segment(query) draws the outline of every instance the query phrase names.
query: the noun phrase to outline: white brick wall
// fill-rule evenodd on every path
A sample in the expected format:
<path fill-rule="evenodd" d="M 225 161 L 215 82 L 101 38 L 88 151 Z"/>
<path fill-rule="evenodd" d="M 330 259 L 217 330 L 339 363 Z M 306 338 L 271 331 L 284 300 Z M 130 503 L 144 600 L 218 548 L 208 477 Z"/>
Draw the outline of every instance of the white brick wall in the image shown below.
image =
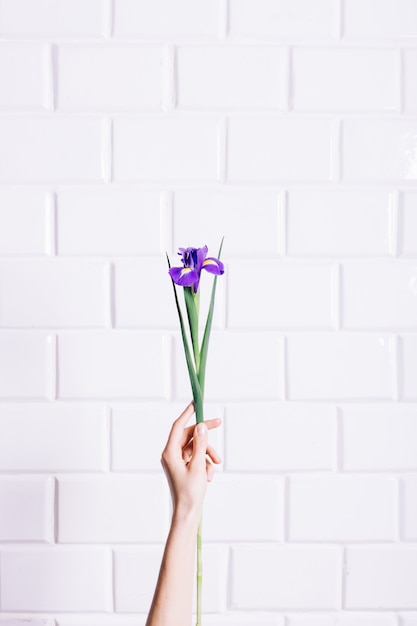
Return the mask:
<path fill-rule="evenodd" d="M 174 258 L 178 246 L 207 244 L 214 255 L 223 234 L 226 273 L 219 286 L 208 372 L 206 416 L 223 416 L 223 428 L 211 437 L 224 460 L 206 498 L 204 530 L 204 623 L 213 626 L 417 626 L 417 614 L 417 2 L 411 0 L 7 0 L 0 0 L 0 626 L 144 626 L 170 516 L 169 494 L 160 468 L 160 455 L 171 422 L 191 396 L 164 252 Z M 207 304 L 209 276 L 203 276 L 202 307 Z"/>

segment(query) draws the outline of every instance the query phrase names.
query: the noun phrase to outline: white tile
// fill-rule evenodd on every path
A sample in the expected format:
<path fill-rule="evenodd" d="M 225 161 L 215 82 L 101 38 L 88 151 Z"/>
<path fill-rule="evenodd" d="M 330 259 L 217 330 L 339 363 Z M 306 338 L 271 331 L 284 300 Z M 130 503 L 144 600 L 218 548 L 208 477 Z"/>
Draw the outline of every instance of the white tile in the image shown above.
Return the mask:
<path fill-rule="evenodd" d="M 53 338 L 45 333 L 33 333 L 25 331 L 19 332 L 1 331 L 0 336 L 0 398 L 7 399 L 48 399 L 52 391 L 52 385 L 54 374 L 52 370 Z"/>
<path fill-rule="evenodd" d="M 280 108 L 280 81 L 282 70 L 282 50 L 276 46 L 251 47 L 245 46 L 193 46 L 178 46 L 176 60 L 177 66 L 178 94 L 177 103 L 180 108 L 243 108 Z"/>
<path fill-rule="evenodd" d="M 53 478 L 45 478 L 25 476 L 23 477 L 1 477 L 0 482 L 0 509 L 2 513 L 0 520 L 0 541 L 5 542 L 53 542 L 53 502 L 54 482 Z"/>
<path fill-rule="evenodd" d="M 176 411 L 170 402 L 169 405 L 140 405 L 136 407 L 125 407 L 115 406 L 112 410 L 112 471 L 126 471 L 151 470 L 158 471 L 162 468 L 160 460 L 162 451 L 166 443 L 173 421 L 182 411 L 182 405 L 176 405 Z"/>
<path fill-rule="evenodd" d="M 107 435 L 106 412 L 103 408 L 77 405 L 66 406 L 51 404 L 38 404 L 12 405 L 0 406 L 0 471 L 36 472 L 55 471 L 101 471 L 105 469 L 107 454 Z"/>
<path fill-rule="evenodd" d="M 209 615 L 205 616 L 205 623 L 209 624 L 212 626 L 284 626 L 285 616 L 258 612 L 254 615 L 250 613 L 245 613 L 237 611 L 233 611 L 223 615 Z"/>
<path fill-rule="evenodd" d="M 409 541 L 416 541 L 417 537 L 417 476 L 413 475 L 402 478 L 402 482 L 404 505 L 404 515 L 403 530 L 404 538 Z"/>
<path fill-rule="evenodd" d="M 417 263 L 396 261 L 380 263 L 371 262 L 343 263 L 342 268 L 342 327 L 349 329 L 387 329 L 410 329 L 417 328 Z"/>
<path fill-rule="evenodd" d="M 351 49 L 325 48 L 304 48 L 294 48 L 292 56 L 292 106 L 294 110 L 339 111 L 392 111 L 399 110 L 399 64 L 397 51 L 392 49 Z"/>
<path fill-rule="evenodd" d="M 342 176 L 345 181 L 374 181 L 379 182 L 393 180 L 415 180 L 417 176 L 417 121 L 412 119 L 373 119 L 347 119 L 343 121 L 342 154 Z"/>
<path fill-rule="evenodd" d="M 111 332 L 72 333 L 60 335 L 58 344 L 59 366 L 59 398 L 74 398 L 163 399 L 166 393 L 164 377 L 164 340 L 163 335 L 151 333 L 109 331 Z"/>
<path fill-rule="evenodd" d="M 417 50 L 413 49 L 405 49 L 403 55 L 404 53 L 404 88 L 405 108 L 407 112 L 417 112 L 417 88 L 415 78 L 417 70 Z"/>
<path fill-rule="evenodd" d="M 415 400 L 417 397 L 417 388 L 415 375 L 417 364 L 417 336 L 409 335 L 405 335 L 399 339 L 399 377 L 400 397 L 405 400 Z"/>
<path fill-rule="evenodd" d="M 204 38 L 217 36 L 218 9 L 216 3 L 209 0 L 177 0 L 174 6 L 169 0 L 154 0 L 151 4 L 134 0 L 115 0 L 114 16 L 114 33 L 115 37 L 134 36 L 154 38 L 179 37 Z"/>
<path fill-rule="evenodd" d="M 287 253 L 292 256 L 388 256 L 390 252 L 390 230 L 391 226 L 390 211 L 392 196 L 389 192 L 378 190 L 301 190 L 291 189 L 288 194 L 287 229 Z"/>
<path fill-rule="evenodd" d="M 0 255 L 45 255 L 49 248 L 49 242 L 47 230 L 48 218 L 48 196 L 43 190 L 29 190 L 22 188 L 13 188 L 3 187 L 0 191 Z"/>
<path fill-rule="evenodd" d="M 331 150 L 330 122 L 326 119 L 287 118 L 283 119 L 271 118 L 230 118 L 228 128 L 228 150 L 227 169 L 229 181 L 297 181 L 301 180 L 312 181 L 329 181 L 331 172 L 330 165 Z"/>
<path fill-rule="evenodd" d="M 57 109 L 68 110 L 148 109 L 159 109 L 161 104 L 161 90 L 162 86 L 161 67 L 162 48 L 158 46 L 114 45 L 93 45 L 59 45 L 57 51 L 57 66 L 58 80 Z"/>
<path fill-rule="evenodd" d="M 347 38 L 362 38 L 366 39 L 387 38 L 404 38 L 408 40 L 417 36 L 417 7 L 414 0 L 385 0 L 381 2 L 377 0 L 346 0 L 344 7 L 344 33 Z"/>
<path fill-rule="evenodd" d="M 178 327 L 178 319 L 170 277 L 168 273 L 167 259 L 162 257 L 155 259 L 143 259 L 132 261 L 122 261 L 114 263 L 115 299 L 115 323 L 117 327 L 164 328 L 169 327 L 174 328 Z"/>
<path fill-rule="evenodd" d="M 47 48 L 41 44 L 25 43 L 0 43 L 0 82 L 1 86 L 0 97 L 0 108 L 17 109 L 45 109 L 46 81 L 45 71 L 47 62 Z"/>
<path fill-rule="evenodd" d="M 217 175 L 217 121 L 212 118 L 161 117 L 135 118 L 123 117 L 115 120 L 113 129 L 114 153 L 113 173 L 116 181 L 135 181 L 181 180 L 216 181 Z"/>
<path fill-rule="evenodd" d="M 330 0 L 259 0 L 255 4 L 250 0 L 230 0 L 230 33 L 232 37 L 272 39 L 281 38 L 286 39 L 299 38 L 332 38 L 334 30 L 333 26 L 335 6 Z"/>
<path fill-rule="evenodd" d="M 308 615 L 302 614 L 289 616 L 288 621 L 288 626 L 397 626 L 397 619 L 395 615 L 376 612 L 360 614 L 349 612 L 336 612 L 317 615 Z"/>
<path fill-rule="evenodd" d="M 262 546 L 239 546 L 232 550 L 232 608 L 237 609 L 256 610 L 305 609 L 334 609 L 338 607 L 341 583 L 341 553 L 336 547 L 316 547 Z"/>
<path fill-rule="evenodd" d="M 283 388 L 283 372 L 281 364 L 283 360 L 283 344 L 280 336 L 271 332 L 236 332 L 227 333 L 215 332 L 211 334 L 206 374 L 206 398 L 210 400 L 231 400 L 236 399 L 243 400 L 269 400 L 282 398 Z M 175 373 L 174 381 L 175 397 L 185 399 L 191 398 L 191 391 L 182 341 L 178 335 L 175 339 L 174 353 Z"/>
<path fill-rule="evenodd" d="M 403 192 L 402 203 L 400 209 L 400 254 L 403 256 L 417 257 L 417 193 L 412 191 L 408 192 Z"/>
<path fill-rule="evenodd" d="M 125 548 L 121 547 L 114 550 L 114 573 L 115 595 L 115 609 L 118 613 L 135 612 L 147 613 L 151 604 L 156 585 L 163 552 L 163 545 L 147 546 Z"/>
<path fill-rule="evenodd" d="M 338 476 L 320 477 L 291 477 L 289 489 L 289 541 L 341 541 L 345 542 L 364 541 L 394 541 L 396 533 L 397 503 L 397 481 L 390 477 L 370 477 L 366 476 L 354 477 Z"/>
<path fill-rule="evenodd" d="M 346 609 L 369 609 L 386 610 L 417 609 L 417 599 L 415 591 L 415 582 L 417 575 L 417 550 L 415 546 L 388 546 L 384 547 L 347 547 L 346 605 Z"/>
<path fill-rule="evenodd" d="M 7 548 L 2 550 L 1 569 L 1 594 L 3 611 L 54 611 L 59 612 L 110 611 L 111 562 L 109 553 L 103 549 L 79 548 L 65 549 L 53 548 L 38 549 L 27 547 L 20 549 Z"/>
<path fill-rule="evenodd" d="M 374 406 L 364 405 L 360 406 L 346 406 L 342 407 L 343 423 L 343 465 L 345 470 L 351 471 L 363 470 L 388 471 L 417 470 L 417 457 L 415 453 L 417 446 L 417 412 L 414 407 L 397 405 L 392 407 L 381 405 Z"/>
<path fill-rule="evenodd" d="M 197 247 L 207 244 L 210 252 L 217 254 L 222 235 L 224 238 L 222 258 L 228 258 L 235 255 L 254 258 L 275 256 L 279 253 L 280 241 L 280 225 L 277 193 L 273 191 L 248 188 L 244 190 L 220 190 L 216 191 L 206 190 L 175 190 L 172 226 L 174 247 L 193 245 Z"/>
<path fill-rule="evenodd" d="M 314 262 L 304 263 L 285 263 L 281 261 L 245 261 L 228 263 L 228 328 L 259 328 L 261 313 L 262 328 L 313 328 L 330 329 L 332 325 L 332 282 L 336 269 L 334 265 Z M 257 292 L 263 295 L 259 298 L 248 297 L 248 285 L 256 285 Z"/>
<path fill-rule="evenodd" d="M 102 263 L 94 261 L 21 260 L 0 261 L 0 288 L 1 296 L 0 321 L 3 326 L 10 327 L 69 327 L 73 326 L 102 327 L 106 325 L 110 314 L 108 268 Z"/>
<path fill-rule="evenodd" d="M 23 619 L 17 619 L 12 617 L 8 619 L 0 620 L 1 626 L 28 626 L 28 621 L 31 626 L 56 626 L 56 623 L 54 619 L 29 619 L 31 620 Z"/>
<path fill-rule="evenodd" d="M 133 191 L 126 189 L 63 189 L 58 192 L 58 208 L 57 229 L 58 251 L 59 255 L 115 255 L 119 256 L 134 255 L 156 255 L 161 253 L 160 234 L 160 193 L 156 191 Z"/>
<path fill-rule="evenodd" d="M 271 476 L 245 476 L 243 481 L 241 474 L 229 475 L 223 473 L 216 476 L 212 484 L 208 484 L 204 507 L 204 537 L 209 541 L 247 542 L 252 541 L 258 541 L 273 542 L 282 541 L 284 536 L 284 487 L 282 479 Z M 252 503 L 249 508 L 248 502 Z"/>
<path fill-rule="evenodd" d="M 355 334 L 326 334 L 318 335 L 302 334 L 287 337 L 287 354 L 288 390 L 289 398 L 293 400 L 315 400 L 326 399 L 351 400 L 366 399 L 371 400 L 382 399 L 389 400 L 394 398 L 394 385 L 392 360 L 394 355 L 391 338 L 385 335 Z"/>
<path fill-rule="evenodd" d="M 95 118 L 65 118 L 64 117 L 0 117 L 0 132 L 2 139 L 0 146 L 0 182 L 23 183 L 58 181 L 72 181 L 83 182 L 103 180 L 102 161 L 103 144 L 102 139 L 102 120 Z"/>
<path fill-rule="evenodd" d="M 87 4 L 82 0 L 1 0 L 1 14 L 0 33 L 9 36 L 24 35 L 40 37 L 47 35 L 62 36 L 100 36 L 102 32 L 103 10 L 103 0 L 89 0 Z"/>
<path fill-rule="evenodd" d="M 226 442 L 225 449 L 225 463 L 227 471 L 256 471 L 267 472 L 305 470 L 329 470 L 333 468 L 336 449 L 336 408 L 329 406 L 282 404 L 266 404 L 256 408 L 251 404 L 228 406 L 226 410 L 225 427 Z M 246 451 L 251 448 L 250 456 Z M 256 422 L 256 434 L 253 430 Z"/>
<path fill-rule="evenodd" d="M 137 477 L 121 476 L 81 477 L 60 477 L 58 483 L 58 514 L 59 518 L 58 543 L 119 543 L 164 542 L 168 528 L 169 514 L 169 493 L 163 475 Z"/>

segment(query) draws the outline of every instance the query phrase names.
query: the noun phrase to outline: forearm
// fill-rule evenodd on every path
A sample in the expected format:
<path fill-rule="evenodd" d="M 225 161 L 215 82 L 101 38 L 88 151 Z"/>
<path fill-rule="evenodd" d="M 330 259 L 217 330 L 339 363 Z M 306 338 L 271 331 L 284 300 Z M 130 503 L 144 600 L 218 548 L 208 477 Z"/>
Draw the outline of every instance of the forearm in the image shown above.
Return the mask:
<path fill-rule="evenodd" d="M 199 519 L 199 512 L 183 514 L 179 511 L 175 511 L 173 516 L 170 531 L 168 536 L 162 561 L 159 576 L 146 626 L 189 626 L 191 622 L 192 608 L 192 596 L 195 566 L 196 546 L 196 541 Z"/>

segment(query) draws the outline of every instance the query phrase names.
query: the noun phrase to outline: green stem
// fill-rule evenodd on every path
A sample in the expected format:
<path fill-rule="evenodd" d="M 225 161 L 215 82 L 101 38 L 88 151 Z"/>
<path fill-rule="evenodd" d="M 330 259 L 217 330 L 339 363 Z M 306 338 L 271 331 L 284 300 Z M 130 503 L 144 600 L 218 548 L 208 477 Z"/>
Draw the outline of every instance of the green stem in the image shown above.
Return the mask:
<path fill-rule="evenodd" d="M 196 622 L 196 626 L 201 626 L 202 622 L 202 573 L 203 575 L 202 566 L 202 518 L 201 516 L 198 529 L 197 536 L 197 593 Z"/>

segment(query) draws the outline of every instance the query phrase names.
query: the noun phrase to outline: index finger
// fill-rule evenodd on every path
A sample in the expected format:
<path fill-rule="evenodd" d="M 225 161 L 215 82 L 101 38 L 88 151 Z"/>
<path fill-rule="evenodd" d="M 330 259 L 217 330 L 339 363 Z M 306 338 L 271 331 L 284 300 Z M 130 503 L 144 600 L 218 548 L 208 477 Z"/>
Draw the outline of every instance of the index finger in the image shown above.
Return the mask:
<path fill-rule="evenodd" d="M 191 402 L 174 422 L 171 429 L 168 439 L 166 447 L 168 448 L 172 446 L 182 446 L 184 435 L 184 429 L 189 420 L 195 411 L 193 402 Z"/>

